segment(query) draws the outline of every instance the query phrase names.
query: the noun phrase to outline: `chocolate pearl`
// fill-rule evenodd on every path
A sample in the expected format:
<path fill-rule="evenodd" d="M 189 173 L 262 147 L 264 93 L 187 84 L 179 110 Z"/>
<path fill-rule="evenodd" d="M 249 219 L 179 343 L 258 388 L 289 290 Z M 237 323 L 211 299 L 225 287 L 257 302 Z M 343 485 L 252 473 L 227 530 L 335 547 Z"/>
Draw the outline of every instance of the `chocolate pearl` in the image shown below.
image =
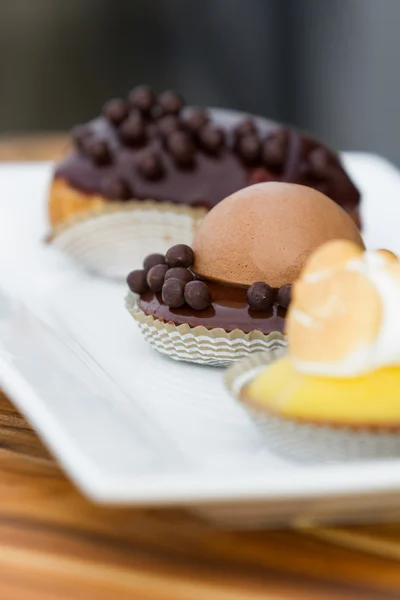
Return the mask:
<path fill-rule="evenodd" d="M 146 273 L 154 266 L 161 264 L 165 265 L 166 263 L 165 258 L 163 254 L 156 253 L 148 255 L 144 260 L 143 263 L 143 267 L 146 272 Z"/>
<path fill-rule="evenodd" d="M 148 291 L 148 286 L 146 278 L 146 272 L 143 270 L 133 270 L 127 277 L 127 283 L 131 291 L 137 294 L 142 294 Z"/>
<path fill-rule="evenodd" d="M 190 164 L 193 162 L 195 154 L 195 148 L 192 141 L 190 137 L 186 132 L 182 131 L 175 131 L 168 136 L 167 141 L 167 146 L 170 152 L 173 157 L 179 164 L 186 165 Z"/>
<path fill-rule="evenodd" d="M 174 115 L 166 115 L 157 121 L 157 129 L 161 136 L 167 138 L 170 134 L 174 132 L 180 128 L 180 123 L 178 117 Z"/>
<path fill-rule="evenodd" d="M 184 293 L 185 300 L 188 305 L 195 310 L 204 310 L 210 306 L 212 300 L 210 291 L 206 283 L 201 281 L 196 280 L 191 282 L 190 282 L 185 286 Z"/>
<path fill-rule="evenodd" d="M 86 153 L 92 160 L 96 165 L 101 166 L 105 165 L 110 164 L 112 159 L 110 149 L 107 142 L 103 140 L 97 139 L 89 139 L 85 144 Z"/>
<path fill-rule="evenodd" d="M 195 134 L 199 132 L 209 120 L 209 116 L 205 110 L 197 108 L 192 108 L 183 116 L 182 123 L 185 128 L 192 133 Z"/>
<path fill-rule="evenodd" d="M 303 176 L 308 177 L 311 175 L 311 171 L 310 166 L 305 160 L 301 160 L 297 166 L 299 176 Z"/>
<path fill-rule="evenodd" d="M 189 269 L 182 267 L 173 267 L 175 268 L 171 268 L 166 272 L 165 279 L 166 280 L 172 277 L 173 278 L 179 279 L 184 285 L 193 280 L 194 279 L 193 275 Z"/>
<path fill-rule="evenodd" d="M 130 93 L 128 98 L 129 102 L 133 107 L 137 109 L 143 113 L 147 114 L 155 104 L 156 97 L 153 91 L 150 87 L 146 85 L 142 85 L 134 88 Z"/>
<path fill-rule="evenodd" d="M 273 178 L 270 172 L 263 167 L 257 167 L 252 170 L 249 175 L 249 181 L 253 184 L 254 184 L 271 181 L 273 180 Z"/>
<path fill-rule="evenodd" d="M 257 129 L 255 124 L 253 120 L 249 119 L 246 119 L 242 121 L 234 128 L 234 134 L 235 138 L 239 138 L 250 134 L 257 134 Z"/>
<path fill-rule="evenodd" d="M 108 198 L 116 200 L 120 200 L 124 201 L 132 198 L 132 191 L 128 182 L 117 176 L 111 176 L 103 182 L 101 187 L 103 195 Z"/>
<path fill-rule="evenodd" d="M 158 98 L 158 104 L 161 110 L 161 115 L 170 114 L 178 114 L 184 105 L 184 101 L 181 95 L 174 91 L 164 91 Z"/>
<path fill-rule="evenodd" d="M 287 148 L 288 138 L 286 131 L 278 131 L 267 138 L 263 144 L 262 157 L 266 165 L 274 168 L 278 168 L 282 166 L 285 160 Z"/>
<path fill-rule="evenodd" d="M 257 136 L 253 134 L 248 134 L 243 136 L 238 140 L 237 149 L 238 154 L 245 162 L 250 163 L 254 163 L 259 159 L 261 150 L 261 143 Z"/>
<path fill-rule="evenodd" d="M 272 287 L 267 284 L 263 282 L 256 282 L 249 287 L 247 291 L 247 300 L 250 308 L 255 310 L 264 311 L 271 309 L 274 302 L 275 293 Z"/>
<path fill-rule="evenodd" d="M 210 124 L 206 124 L 199 132 L 199 142 L 202 148 L 208 152 L 212 153 L 216 153 L 222 146 L 224 142 L 224 133 L 221 129 Z"/>
<path fill-rule="evenodd" d="M 279 288 L 277 295 L 277 302 L 280 306 L 287 309 L 291 301 L 292 284 L 286 284 Z"/>
<path fill-rule="evenodd" d="M 137 165 L 139 171 L 145 178 L 154 180 L 160 178 L 164 171 L 162 162 L 160 157 L 158 153 L 151 151 L 147 151 L 149 152 L 144 153 L 139 157 Z"/>
<path fill-rule="evenodd" d="M 129 118 L 123 122 L 119 129 L 119 134 L 121 139 L 126 145 L 133 146 L 141 145 L 145 142 L 146 138 L 146 130 L 144 121 L 140 113 L 134 113 L 129 116 Z"/>
<path fill-rule="evenodd" d="M 309 170 L 311 174 L 317 178 L 322 178 L 326 176 L 328 172 L 329 167 L 328 163 L 329 159 L 328 153 L 322 148 L 316 148 L 310 152 L 308 156 L 308 160 Z"/>
<path fill-rule="evenodd" d="M 162 289 L 162 299 L 165 304 L 171 308 L 179 308 L 185 304 L 184 291 L 184 283 L 180 280 L 176 278 L 172 277 L 164 281 Z"/>
<path fill-rule="evenodd" d="M 165 258 L 167 264 L 170 268 L 179 267 L 183 267 L 188 268 L 192 266 L 194 262 L 194 254 L 192 248 L 184 244 L 178 244 L 171 247 L 166 253 Z"/>
<path fill-rule="evenodd" d="M 128 104 L 124 100 L 120 99 L 113 99 L 106 103 L 103 109 L 103 113 L 107 120 L 114 125 L 118 126 L 128 117 L 129 111 Z"/>
<path fill-rule="evenodd" d="M 165 275 L 168 269 L 168 265 L 159 264 L 154 266 L 148 271 L 147 276 L 147 282 L 150 288 L 154 292 L 160 292 L 163 286 L 164 282 Z"/>
<path fill-rule="evenodd" d="M 82 151 L 86 150 L 85 149 L 85 145 L 88 141 L 93 135 L 93 133 L 89 127 L 85 125 L 78 125 L 73 127 L 70 133 L 73 142 L 76 148 Z"/>

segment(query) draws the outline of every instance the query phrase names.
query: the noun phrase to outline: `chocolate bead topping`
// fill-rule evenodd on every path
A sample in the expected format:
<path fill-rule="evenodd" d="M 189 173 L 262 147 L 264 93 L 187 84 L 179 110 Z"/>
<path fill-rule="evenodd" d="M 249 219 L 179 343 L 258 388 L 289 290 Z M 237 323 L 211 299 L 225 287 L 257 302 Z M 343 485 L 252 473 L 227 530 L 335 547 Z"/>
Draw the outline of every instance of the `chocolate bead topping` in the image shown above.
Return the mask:
<path fill-rule="evenodd" d="M 193 280 L 194 279 L 193 275 L 189 269 L 182 267 L 173 267 L 175 268 L 170 268 L 166 273 L 165 277 L 165 281 L 170 278 L 175 278 L 180 280 L 184 285 Z"/>
<path fill-rule="evenodd" d="M 164 282 L 165 275 L 168 269 L 168 266 L 164 264 L 157 264 L 150 269 L 147 274 L 147 281 L 148 285 L 153 292 L 160 292 L 163 286 Z"/>
<path fill-rule="evenodd" d="M 102 192 L 105 197 L 116 200 L 120 200 L 124 201 L 129 200 L 132 196 L 132 192 L 128 182 L 117 176 L 110 176 L 103 181 L 102 186 Z"/>
<path fill-rule="evenodd" d="M 268 136 L 263 145 L 262 156 L 266 165 L 275 168 L 280 168 L 283 164 L 285 160 L 287 150 L 288 138 L 288 133 L 284 130 L 280 130 Z"/>
<path fill-rule="evenodd" d="M 275 293 L 273 288 L 267 284 L 263 282 L 256 282 L 249 287 L 247 293 L 247 297 L 248 303 L 251 308 L 255 310 L 270 310 L 274 302 L 275 297 Z"/>
<path fill-rule="evenodd" d="M 113 99 L 105 104 L 103 111 L 104 115 L 109 122 L 116 126 L 120 125 L 127 117 L 129 113 L 129 108 L 127 102 L 121 99 Z"/>
<path fill-rule="evenodd" d="M 146 274 L 145 270 L 133 270 L 127 277 L 127 283 L 131 291 L 137 294 L 142 294 L 148 291 L 149 288 L 147 283 Z"/>
<path fill-rule="evenodd" d="M 309 153 L 308 157 L 308 162 L 310 173 L 317 178 L 323 178 L 327 175 L 329 167 L 329 157 L 327 152 L 322 148 L 316 148 Z"/>
<path fill-rule="evenodd" d="M 161 177 L 164 171 L 160 155 L 157 152 L 147 151 L 140 156 L 137 164 L 139 172 L 146 178 L 152 180 L 157 179 Z"/>
<path fill-rule="evenodd" d="M 162 137 L 168 137 L 168 135 L 180 129 L 180 123 L 178 117 L 175 115 L 166 115 L 162 117 L 157 121 L 157 129 L 159 133 L 160 133 Z"/>
<path fill-rule="evenodd" d="M 158 104 L 161 110 L 161 115 L 168 114 L 178 114 L 184 105 L 184 101 L 181 95 L 177 92 L 168 90 L 162 93 L 158 98 Z"/>
<path fill-rule="evenodd" d="M 185 300 L 188 305 L 195 310 L 204 310 L 210 306 L 211 302 L 211 294 L 209 289 L 206 283 L 202 281 L 195 280 L 195 281 L 190 282 L 185 286 L 184 293 Z"/>
<path fill-rule="evenodd" d="M 199 142 L 202 148 L 208 152 L 213 153 L 217 152 L 222 146 L 224 142 L 224 134 L 221 129 L 210 124 L 206 124 L 199 132 Z"/>
<path fill-rule="evenodd" d="M 153 266 L 161 264 L 166 264 L 165 258 L 163 254 L 156 253 L 148 255 L 144 260 L 143 263 L 143 267 L 146 272 L 147 273 Z"/>
<path fill-rule="evenodd" d="M 187 165 L 192 163 L 194 159 L 195 153 L 195 148 L 192 141 L 190 137 L 186 132 L 182 131 L 174 131 L 168 136 L 167 141 L 167 146 L 171 154 L 176 161 L 177 162 L 183 165 Z"/>
<path fill-rule="evenodd" d="M 78 125 L 73 127 L 71 131 L 71 137 L 75 145 L 79 150 L 84 151 L 86 142 L 91 138 L 93 134 L 91 130 L 88 126 L 84 125 Z"/>
<path fill-rule="evenodd" d="M 263 167 L 258 167 L 253 169 L 250 173 L 249 180 L 251 184 L 255 184 L 265 182 L 272 181 L 273 179 L 272 175 L 271 174 L 268 170 Z"/>
<path fill-rule="evenodd" d="M 179 244 L 171 247 L 166 253 L 165 258 L 167 264 L 170 268 L 179 267 L 183 267 L 188 268 L 192 266 L 194 262 L 194 254 L 192 249 L 188 246 L 184 244 Z"/>
<path fill-rule="evenodd" d="M 257 129 L 255 124 L 253 120 L 251 119 L 246 119 L 242 121 L 234 128 L 234 134 L 235 138 L 239 138 L 243 136 L 251 134 L 255 134 L 257 133 Z"/>
<path fill-rule="evenodd" d="M 185 304 L 184 289 L 184 283 L 178 278 L 171 277 L 166 279 L 163 285 L 162 290 L 162 301 L 166 304 L 171 308 L 179 308 Z"/>
<path fill-rule="evenodd" d="M 287 309 L 291 301 L 291 297 L 292 285 L 290 284 L 286 284 L 280 288 L 279 289 L 277 295 L 277 302 L 280 306 Z"/>
<path fill-rule="evenodd" d="M 128 119 L 124 121 L 120 127 L 119 132 L 120 138 L 126 145 L 133 146 L 141 145 L 145 142 L 146 138 L 146 130 L 144 121 L 142 117 L 139 112 L 134 112 L 136 113 L 131 114 Z"/>
<path fill-rule="evenodd" d="M 243 136 L 238 140 L 237 147 L 237 151 L 239 156 L 247 163 L 255 163 L 259 158 L 261 150 L 261 142 L 255 134 L 248 134 Z"/>
<path fill-rule="evenodd" d="M 253 183 L 272 180 L 280 180 L 308 185 L 318 189 L 323 184 L 322 190 L 356 219 L 360 195 L 344 170 L 338 157 L 330 150 L 306 134 L 298 133 L 287 127 L 259 118 L 244 118 L 237 113 L 183 107 L 185 101 L 175 92 L 165 92 L 158 97 L 149 86 L 140 86 L 133 89 L 126 100 L 118 98 L 109 101 L 104 107 L 101 117 L 85 125 L 73 129 L 71 135 L 75 147 L 71 154 L 57 166 L 56 177 L 63 179 L 73 188 L 84 194 L 102 195 L 109 199 L 154 198 L 158 201 L 201 206 L 209 210 L 225 197 Z M 212 160 L 208 160 L 204 153 L 211 155 Z M 127 184 L 132 188 L 128 195 Z M 104 181 L 105 175 L 111 178 Z"/>
<path fill-rule="evenodd" d="M 147 114 L 155 104 L 156 97 L 152 89 L 149 86 L 144 85 L 135 87 L 130 93 L 129 96 L 129 102 L 131 106 L 139 110 L 143 113 Z"/>
<path fill-rule="evenodd" d="M 182 122 L 183 126 L 190 132 L 195 134 L 199 132 L 209 120 L 209 115 L 205 110 L 197 108 L 192 109 L 183 117 Z"/>
<path fill-rule="evenodd" d="M 111 163 L 112 159 L 110 149 L 107 142 L 103 140 L 99 139 L 89 138 L 85 144 L 85 149 L 87 154 L 92 160 L 96 165 L 101 166 L 106 165 Z"/>

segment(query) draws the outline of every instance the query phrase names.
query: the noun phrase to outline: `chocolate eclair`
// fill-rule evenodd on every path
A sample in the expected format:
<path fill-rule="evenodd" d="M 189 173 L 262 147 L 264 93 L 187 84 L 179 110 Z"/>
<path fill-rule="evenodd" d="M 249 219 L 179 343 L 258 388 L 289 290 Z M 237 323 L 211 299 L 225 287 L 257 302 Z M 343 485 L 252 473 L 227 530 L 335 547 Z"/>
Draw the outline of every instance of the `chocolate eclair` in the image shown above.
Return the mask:
<path fill-rule="evenodd" d="M 285 318 L 291 295 L 291 285 L 297 277 L 305 261 L 315 248 L 328 240 L 339 239 L 349 240 L 363 249 L 363 243 L 358 229 L 345 211 L 320 192 L 301 185 L 271 182 L 250 186 L 228 197 L 209 212 L 197 229 L 192 248 L 184 244 L 173 246 L 164 254 L 152 254 L 145 259 L 142 269 L 132 271 L 126 279 L 130 290 L 127 299 L 127 308 L 138 322 L 147 340 L 158 350 L 175 359 L 214 365 L 225 365 L 248 354 L 265 350 L 274 353 L 285 345 Z"/>
<path fill-rule="evenodd" d="M 52 228 L 51 240 L 88 267 L 104 275 L 123 276 L 136 260 L 140 263 L 151 250 L 164 253 L 171 244 L 181 242 L 191 245 L 195 223 L 224 198 L 241 189 L 253 184 L 268 181 L 282 181 L 302 184 L 320 190 L 345 209 L 358 224 L 360 194 L 346 173 L 337 154 L 311 137 L 292 128 L 264 119 L 225 110 L 188 107 L 179 93 L 169 91 L 157 94 L 147 86 L 138 86 L 124 99 L 113 99 L 106 104 L 100 117 L 86 124 L 74 127 L 71 132 L 72 150 L 56 167 L 49 194 L 49 216 Z"/>

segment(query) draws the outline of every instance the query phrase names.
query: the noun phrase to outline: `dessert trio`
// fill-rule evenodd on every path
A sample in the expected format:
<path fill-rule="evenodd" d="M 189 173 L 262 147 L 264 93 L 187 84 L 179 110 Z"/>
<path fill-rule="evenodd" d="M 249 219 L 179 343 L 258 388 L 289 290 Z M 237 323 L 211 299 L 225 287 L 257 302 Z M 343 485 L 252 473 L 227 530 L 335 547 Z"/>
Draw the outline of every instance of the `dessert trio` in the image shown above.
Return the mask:
<path fill-rule="evenodd" d="M 114 99 L 105 104 L 101 117 L 71 130 L 71 152 L 56 166 L 49 193 L 50 242 L 90 270 L 107 277 L 126 278 L 128 289 L 126 306 L 153 349 L 177 360 L 224 367 L 244 357 L 227 372 L 226 379 L 231 392 L 246 406 L 258 424 L 286 450 L 295 447 L 295 457 L 349 458 L 390 454 L 400 449 L 396 433 L 400 422 L 398 336 L 386 332 L 395 294 L 400 300 L 400 268 L 397 258 L 389 251 L 366 252 L 360 231 L 360 194 L 333 151 L 307 134 L 265 119 L 220 109 L 189 108 L 179 93 L 170 91 L 157 94 L 148 86 L 138 86 L 124 99 Z"/>

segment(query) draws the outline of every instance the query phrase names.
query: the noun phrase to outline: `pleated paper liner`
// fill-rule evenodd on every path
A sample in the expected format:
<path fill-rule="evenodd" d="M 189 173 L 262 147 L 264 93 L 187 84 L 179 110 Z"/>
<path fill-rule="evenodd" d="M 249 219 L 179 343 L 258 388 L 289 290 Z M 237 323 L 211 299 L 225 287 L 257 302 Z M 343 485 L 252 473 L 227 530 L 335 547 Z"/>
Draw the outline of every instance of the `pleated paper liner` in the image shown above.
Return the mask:
<path fill-rule="evenodd" d="M 164 253 L 173 245 L 180 243 L 191 245 L 196 225 L 206 213 L 205 209 L 148 200 L 134 200 L 127 202 L 103 202 L 94 209 L 74 214 L 62 223 L 54 228 L 49 238 L 49 242 L 87 269 L 104 277 L 124 279 L 131 270 L 142 267 L 143 260 L 147 255 L 155 252 Z"/>
<path fill-rule="evenodd" d="M 260 407 L 246 399 L 245 390 L 246 385 L 262 370 L 276 358 L 279 352 L 273 355 L 265 353 L 250 356 L 234 365 L 226 372 L 225 379 L 228 389 L 235 398 L 242 402 L 258 427 L 264 434 L 269 447 L 278 454 L 293 461 L 301 463 L 328 463 L 346 461 L 359 461 L 400 456 L 400 430 L 376 427 L 337 426 L 304 422 L 281 417 L 271 412 L 265 407 Z"/>
<path fill-rule="evenodd" d="M 279 349 L 286 345 L 286 338 L 279 332 L 274 332 L 268 335 L 262 334 L 259 330 L 247 334 L 238 329 L 231 332 L 227 332 L 221 328 L 208 329 L 204 326 L 190 327 L 187 323 L 178 326 L 170 322 L 165 322 L 145 313 L 138 308 L 135 296 L 130 293 L 126 299 L 126 308 L 137 322 L 142 333 L 147 341 L 158 351 L 168 356 L 172 359 L 219 367 L 227 366 L 239 359 L 254 353 L 266 352 L 273 354 Z"/>

